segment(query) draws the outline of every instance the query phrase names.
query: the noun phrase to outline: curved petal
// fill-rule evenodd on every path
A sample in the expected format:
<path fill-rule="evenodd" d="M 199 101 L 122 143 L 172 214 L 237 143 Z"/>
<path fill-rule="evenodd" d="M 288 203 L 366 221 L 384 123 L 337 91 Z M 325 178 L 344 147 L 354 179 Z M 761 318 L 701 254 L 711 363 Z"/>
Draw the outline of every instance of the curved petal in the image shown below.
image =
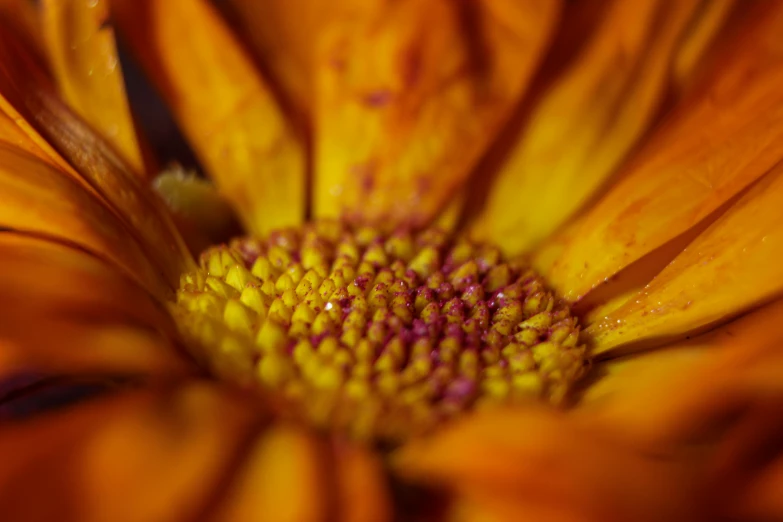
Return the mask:
<path fill-rule="evenodd" d="M 743 29 L 734 40 L 726 42 L 712 75 L 681 104 L 625 169 L 623 178 L 561 238 L 553 238 L 554 243 L 562 242 L 560 255 L 552 266 L 541 266 L 552 284 L 570 301 L 577 300 L 627 266 L 693 227 L 767 171 L 783 156 L 783 88 L 783 71 L 779 66 L 783 50 L 776 41 L 783 27 L 783 4 L 760 2 L 754 6 Z"/>
<path fill-rule="evenodd" d="M 389 487 L 385 478 L 385 472 L 381 458 L 373 449 L 358 445 L 342 443 L 337 445 L 334 458 L 337 464 L 335 468 L 337 486 L 339 521 L 344 522 L 392 522 L 394 514 L 391 502 Z"/>
<path fill-rule="evenodd" d="M 672 2 L 661 0 L 647 0 L 630 3 L 622 0 L 616 0 L 605 6 L 602 20 L 571 62 L 536 101 L 529 119 L 489 189 L 483 212 L 476 219 L 474 234 L 484 236 L 513 253 L 529 250 L 548 236 L 585 203 L 615 170 L 652 123 L 671 84 L 672 65 L 676 58 L 680 43 L 704 10 L 699 0 Z"/>
<path fill-rule="evenodd" d="M 49 241 L 4 232 L 0 234 L 0 327 L 0 372 L 4 373 L 29 368 L 50 371 L 89 372 L 110 370 L 129 373 L 183 373 L 189 366 L 172 345 L 175 330 L 164 308 L 140 287 L 106 264 L 79 250 Z"/>
<path fill-rule="evenodd" d="M 53 167 L 17 149 L 0 144 L 0 227 L 46 236 L 77 245 L 111 261 L 162 300 L 170 291 L 165 281 L 124 227 L 102 203 L 74 181 Z"/>
<path fill-rule="evenodd" d="M 345 216 L 388 225 L 427 225 L 457 191 L 518 103 L 550 40 L 559 15 L 559 2 L 493 0 L 479 3 L 467 2 L 406 0 L 398 2 L 356 2 L 326 29 L 317 54 L 315 126 L 315 216 Z"/>
<path fill-rule="evenodd" d="M 546 515 L 547 519 L 566 521 L 624 521 L 695 520 L 698 499 L 696 478 L 700 470 L 694 460 L 684 453 L 653 453 L 649 447 L 634 447 L 617 434 L 601 429 L 595 429 L 558 412 L 540 409 L 504 410 L 476 414 L 437 433 L 428 439 L 413 442 L 400 450 L 393 461 L 395 469 L 407 478 L 446 488 L 458 496 L 479 502 L 484 514 L 498 516 L 498 520 L 527 520 Z"/>
<path fill-rule="evenodd" d="M 122 36 L 128 39 L 136 55 L 164 96 L 195 151 L 226 198 L 234 204 L 246 226 L 253 233 L 262 234 L 272 229 L 300 223 L 305 218 L 305 150 L 275 99 L 268 85 L 212 6 L 205 0 L 111 0 L 111 7 Z"/>
<path fill-rule="evenodd" d="M 165 274 L 169 283 L 176 286 L 179 274 L 192 266 L 192 260 L 186 246 L 162 206 L 147 187 L 142 185 L 112 147 L 75 115 L 68 108 L 53 92 L 53 87 L 37 60 L 14 35 L 12 30 L 0 24 L 0 108 L 62 171 L 63 177 L 69 176 L 99 195 L 99 199 L 126 224 L 129 231 L 145 248 L 146 253 Z"/>
<path fill-rule="evenodd" d="M 73 1 L 45 0 L 41 8 L 46 46 L 59 89 L 72 108 L 116 147 L 138 176 L 146 176 L 144 161 L 127 98 L 113 30 L 109 16 L 108 0 L 79 0 Z"/>
<path fill-rule="evenodd" d="M 783 197 L 783 163 L 762 179 L 720 218 L 695 240 L 637 295 L 599 321 L 589 326 L 584 333 L 590 341 L 594 353 L 605 353 L 630 344 L 638 346 L 678 337 L 713 325 L 783 293 L 783 264 L 779 262 L 783 255 L 783 213 L 779 207 Z"/>
<path fill-rule="evenodd" d="M 210 503 L 215 492 L 226 479 L 258 424 L 253 406 L 213 386 L 194 384 L 170 390 L 132 391 L 20 423 L 3 425 L 0 429 L 0 510 L 8 520 L 52 520 L 90 522 L 136 522 L 141 520 L 174 522 L 195 520 Z M 45 501 L 41 501 L 41 493 L 45 491 Z"/>

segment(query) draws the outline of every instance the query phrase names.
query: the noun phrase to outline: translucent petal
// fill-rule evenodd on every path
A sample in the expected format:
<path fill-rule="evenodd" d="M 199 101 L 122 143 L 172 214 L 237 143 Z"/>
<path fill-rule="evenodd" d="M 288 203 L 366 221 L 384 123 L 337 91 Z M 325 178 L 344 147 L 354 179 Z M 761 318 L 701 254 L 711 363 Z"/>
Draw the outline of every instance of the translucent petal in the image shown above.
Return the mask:
<path fill-rule="evenodd" d="M 45 0 L 41 8 L 46 46 L 60 92 L 75 111 L 106 138 L 132 167 L 135 173 L 142 176 L 147 174 L 125 91 L 123 76 L 115 41 L 114 33 L 109 17 L 108 0 L 78 0 L 64 2 L 60 0 Z"/>

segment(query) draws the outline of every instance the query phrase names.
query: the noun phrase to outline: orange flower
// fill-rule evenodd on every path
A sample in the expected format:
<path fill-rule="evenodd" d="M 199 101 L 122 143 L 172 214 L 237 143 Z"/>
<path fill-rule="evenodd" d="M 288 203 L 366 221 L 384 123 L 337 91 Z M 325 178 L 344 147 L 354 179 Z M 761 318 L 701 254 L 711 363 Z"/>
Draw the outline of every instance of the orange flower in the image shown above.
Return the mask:
<path fill-rule="evenodd" d="M 781 340 L 783 258 L 783 123 L 783 6 L 775 2 L 623 0 L 485 0 L 246 1 L 168 0 L 1 0 L 0 5 L 0 465 L 0 512 L 6 520 L 350 520 L 775 520 L 783 518 Z M 216 188 L 202 179 L 159 170 L 127 100 L 115 37 L 125 43 L 156 86 Z M 248 236 L 204 248 L 230 221 L 224 200 L 235 210 Z"/>

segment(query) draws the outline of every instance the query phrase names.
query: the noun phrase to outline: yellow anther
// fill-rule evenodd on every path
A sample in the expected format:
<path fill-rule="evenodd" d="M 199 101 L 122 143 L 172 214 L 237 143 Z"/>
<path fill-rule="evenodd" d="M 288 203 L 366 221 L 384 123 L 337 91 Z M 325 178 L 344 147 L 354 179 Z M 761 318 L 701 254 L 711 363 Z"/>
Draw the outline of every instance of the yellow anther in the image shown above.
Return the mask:
<path fill-rule="evenodd" d="M 426 278 L 436 271 L 440 263 L 440 256 L 437 250 L 432 247 L 425 247 L 418 252 L 418 253 L 409 264 L 409 268 L 419 275 L 419 277 Z"/>
<path fill-rule="evenodd" d="M 223 317 L 224 323 L 227 327 L 236 332 L 250 335 L 252 332 L 254 320 L 251 312 L 240 301 L 234 300 L 229 300 L 225 305 Z"/>
<path fill-rule="evenodd" d="M 300 302 L 296 307 L 291 318 L 292 322 L 302 322 L 308 324 L 308 325 L 313 323 L 316 317 L 316 313 L 304 302 Z"/>
<path fill-rule="evenodd" d="M 492 267 L 486 277 L 485 288 L 487 292 L 493 292 L 509 284 L 511 277 L 511 269 L 506 263 Z"/>
<path fill-rule="evenodd" d="M 263 281 L 267 281 L 275 277 L 276 272 L 273 267 L 270 261 L 265 257 L 259 257 L 254 263 L 251 270 L 252 275 Z"/>
<path fill-rule="evenodd" d="M 238 291 L 242 291 L 247 285 L 249 283 L 255 280 L 252 274 L 243 266 L 237 264 L 229 268 L 225 278 L 225 282 Z"/>
<path fill-rule="evenodd" d="M 269 353 L 279 353 L 283 351 L 288 343 L 288 339 L 285 329 L 273 320 L 266 320 L 262 325 L 256 337 L 256 344 L 262 352 Z"/>
<path fill-rule="evenodd" d="M 305 364 L 305 362 L 314 356 L 315 352 L 311 342 L 307 339 L 303 339 L 297 343 L 294 347 L 292 352 L 295 362 L 301 366 Z"/>
<path fill-rule="evenodd" d="M 172 312 L 197 360 L 207 365 L 215 375 L 247 385 L 254 383 L 292 401 L 296 411 L 318 426 L 347 429 L 350 433 L 396 439 L 434 427 L 440 419 L 451 417 L 468 408 L 535 397 L 557 403 L 584 370 L 585 348 L 578 346 L 579 328 L 567 305 L 554 298 L 538 276 L 519 261 L 502 262 L 499 249 L 460 239 L 452 243 L 448 234 L 437 230 L 387 235 L 373 227 L 356 228 L 335 221 L 313 223 L 272 233 L 268 239 L 237 239 L 229 245 L 209 249 L 200 257 L 200 268 L 182 276 Z"/>
<path fill-rule="evenodd" d="M 295 288 L 295 284 L 291 276 L 287 273 L 283 273 L 279 277 L 275 283 L 275 288 L 279 295 L 280 294 L 287 290 L 292 290 Z"/>
<path fill-rule="evenodd" d="M 209 289 L 214 294 L 227 299 L 234 298 L 239 295 L 235 289 L 222 280 L 208 275 L 205 282 L 205 289 Z"/>
<path fill-rule="evenodd" d="M 289 358 L 283 355 L 273 353 L 263 357 L 258 364 L 258 374 L 263 383 L 273 388 L 278 388 L 289 382 L 296 372 Z"/>
<path fill-rule="evenodd" d="M 290 266 L 285 272 L 291 277 L 292 282 L 296 285 L 301 281 L 305 274 L 304 268 L 298 263 L 297 263 Z"/>
<path fill-rule="evenodd" d="M 291 254 L 283 248 L 277 245 L 272 245 L 269 249 L 267 256 L 272 266 L 279 270 L 285 270 L 292 262 Z"/>
<path fill-rule="evenodd" d="M 292 309 L 283 302 L 282 300 L 278 298 L 273 301 L 269 309 L 267 317 L 272 320 L 280 324 L 286 324 L 290 322 L 292 314 Z"/>
<path fill-rule="evenodd" d="M 261 319 L 265 319 L 268 309 L 265 303 L 265 300 L 258 286 L 252 285 L 247 287 L 241 292 L 240 300 L 243 304 L 258 314 Z"/>

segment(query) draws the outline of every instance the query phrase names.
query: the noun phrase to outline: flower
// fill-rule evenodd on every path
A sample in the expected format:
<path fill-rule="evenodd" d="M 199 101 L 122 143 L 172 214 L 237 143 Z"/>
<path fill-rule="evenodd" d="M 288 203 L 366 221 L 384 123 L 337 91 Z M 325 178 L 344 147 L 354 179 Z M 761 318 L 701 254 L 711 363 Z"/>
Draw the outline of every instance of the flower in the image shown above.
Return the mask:
<path fill-rule="evenodd" d="M 227 2 L 227 19 L 207 0 L 45 0 L 40 4 L 0 1 L 0 362 L 3 417 L 0 426 L 0 511 L 11 520 L 362 520 L 423 519 L 490 520 L 769 520 L 781 518 L 781 364 L 782 212 L 780 46 L 783 7 L 773 2 L 505 1 Z M 224 219 L 222 203 L 200 180 L 159 177 L 126 100 L 114 26 L 160 91 L 219 191 L 237 212 L 249 236 L 202 252 L 199 266 L 190 253 L 204 230 L 192 221 Z M 382 344 L 372 389 L 358 389 L 357 409 L 318 406 L 362 362 L 360 345 L 372 350 Z M 403 371 L 419 368 L 429 380 L 447 352 L 459 358 L 460 380 L 445 372 L 454 395 L 412 396 Z M 377 414 L 364 430 L 345 430 L 372 406 L 384 413 L 403 403 L 404 430 L 379 431 Z M 28 416 L 29 398 L 52 395 L 61 403 L 93 399 Z M 306 382 L 308 342 L 325 360 Z M 554 290 L 553 294 L 518 260 L 523 253 Z M 594 368 L 573 389 L 586 349 Z M 176 207 L 173 216 L 151 189 L 155 184 Z M 412 361 L 416 346 L 424 347 L 420 367 Z M 248 342 L 264 351 L 248 357 Z M 580 338 L 572 310 L 585 327 Z"/>

